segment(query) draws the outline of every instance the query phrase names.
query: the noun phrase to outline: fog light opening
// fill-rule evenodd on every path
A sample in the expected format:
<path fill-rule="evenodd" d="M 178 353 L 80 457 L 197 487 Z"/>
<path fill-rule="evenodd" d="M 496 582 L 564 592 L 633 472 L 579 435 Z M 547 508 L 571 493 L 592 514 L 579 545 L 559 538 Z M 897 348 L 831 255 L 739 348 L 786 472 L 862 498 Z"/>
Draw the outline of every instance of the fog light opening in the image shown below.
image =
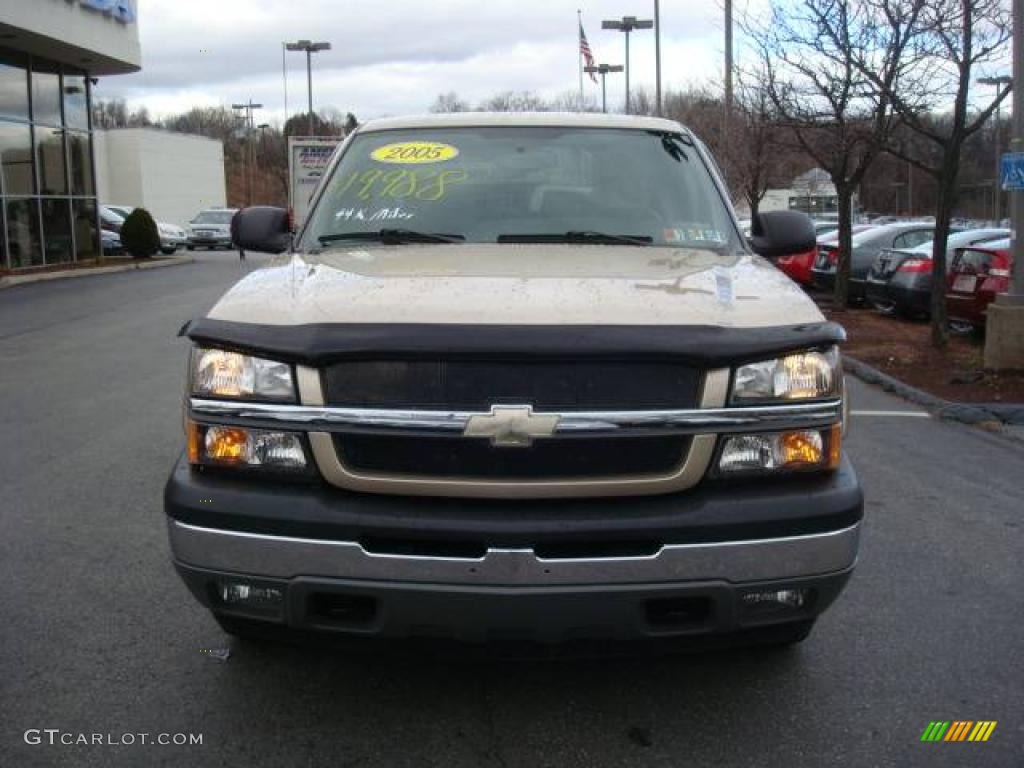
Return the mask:
<path fill-rule="evenodd" d="M 216 593 L 220 603 L 226 607 L 267 611 L 279 611 L 284 601 L 284 590 L 278 587 L 262 585 L 240 580 L 220 580 L 216 586 Z"/>
<path fill-rule="evenodd" d="M 740 610 L 744 619 L 763 619 L 801 613 L 810 607 L 813 601 L 814 594 L 813 590 L 805 588 L 787 588 L 783 589 L 760 590 L 747 592 L 740 596 Z"/>

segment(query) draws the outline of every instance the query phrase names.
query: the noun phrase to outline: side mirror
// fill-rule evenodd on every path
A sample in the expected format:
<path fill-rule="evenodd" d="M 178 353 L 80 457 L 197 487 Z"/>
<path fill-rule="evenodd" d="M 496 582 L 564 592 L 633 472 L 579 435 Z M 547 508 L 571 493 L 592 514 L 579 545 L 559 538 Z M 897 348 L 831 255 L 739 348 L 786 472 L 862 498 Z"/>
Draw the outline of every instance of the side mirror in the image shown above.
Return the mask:
<path fill-rule="evenodd" d="M 291 245 L 291 236 L 288 213 L 285 209 L 268 206 L 254 206 L 242 209 L 233 216 L 231 223 L 231 235 L 233 244 L 240 249 L 279 254 L 289 249 Z"/>
<path fill-rule="evenodd" d="M 792 211 L 774 211 L 759 214 L 753 217 L 749 242 L 755 253 L 767 258 L 775 258 L 811 250 L 816 247 L 816 235 L 813 223 L 810 217 L 802 212 Z"/>

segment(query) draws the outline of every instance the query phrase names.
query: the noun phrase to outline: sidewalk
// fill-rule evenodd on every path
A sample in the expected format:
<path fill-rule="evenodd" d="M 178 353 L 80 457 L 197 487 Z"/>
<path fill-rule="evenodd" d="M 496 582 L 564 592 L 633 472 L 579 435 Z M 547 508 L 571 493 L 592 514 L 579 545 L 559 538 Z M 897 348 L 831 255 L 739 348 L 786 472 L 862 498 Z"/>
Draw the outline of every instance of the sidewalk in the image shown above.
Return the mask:
<path fill-rule="evenodd" d="M 156 269 L 182 265 L 195 262 L 195 257 L 190 256 L 164 256 L 146 260 L 136 261 L 128 259 L 122 264 L 104 264 L 103 266 L 70 268 L 61 270 L 9 275 L 0 277 L 0 290 L 24 284 L 44 281 L 118 273 L 136 270 Z"/>

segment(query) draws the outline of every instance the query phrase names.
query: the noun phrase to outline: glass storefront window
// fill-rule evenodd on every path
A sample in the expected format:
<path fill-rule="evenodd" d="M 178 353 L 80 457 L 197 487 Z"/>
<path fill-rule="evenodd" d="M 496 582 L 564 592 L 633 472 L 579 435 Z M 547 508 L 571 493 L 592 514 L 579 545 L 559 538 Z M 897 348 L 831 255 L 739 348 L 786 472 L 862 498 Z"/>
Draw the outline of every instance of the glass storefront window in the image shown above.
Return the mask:
<path fill-rule="evenodd" d="M 87 71 L 65 68 L 48 60 L 5 51 L 0 57 L 0 214 L 0 265 L 0 269 L 18 269 L 96 259 L 102 255 L 97 220 L 96 182 L 92 154 L 89 107 L 90 83 Z"/>
<path fill-rule="evenodd" d="M 75 200 L 73 204 L 74 226 L 76 253 L 76 261 L 98 258 L 100 254 L 97 235 L 96 222 L 96 204 L 94 200 Z"/>
<path fill-rule="evenodd" d="M 60 195 L 67 194 L 66 168 L 64 148 L 64 131 L 59 129 L 52 129 L 36 127 L 37 160 L 39 171 L 40 195 Z"/>
<path fill-rule="evenodd" d="M 32 118 L 35 123 L 56 126 L 61 126 L 61 101 L 60 78 L 58 74 L 50 72 L 34 67 L 32 74 Z"/>
<path fill-rule="evenodd" d="M 27 68 L 24 63 L 19 63 L 16 59 L 4 57 L 0 59 L 0 117 L 5 117 L 25 120 L 29 120 L 29 108 Z"/>
<path fill-rule="evenodd" d="M 68 131 L 67 136 L 71 168 L 72 194 L 78 196 L 91 196 L 95 194 L 89 137 L 87 133 Z"/>
<path fill-rule="evenodd" d="M 0 164 L 3 176 L 3 191 L 6 196 L 34 194 L 33 154 L 31 147 L 31 128 L 25 124 L 13 123 L 0 120 Z"/>
<path fill-rule="evenodd" d="M 88 92 L 88 77 L 79 75 L 65 74 L 64 79 L 64 111 L 65 125 L 69 128 L 86 131 L 89 129 Z"/>
<path fill-rule="evenodd" d="M 11 268 L 27 267 L 43 263 L 41 250 L 37 201 L 32 199 L 8 199 L 6 203 L 7 223 L 7 241 Z"/>
<path fill-rule="evenodd" d="M 73 254 L 73 247 L 71 231 L 70 201 L 66 199 L 44 199 L 40 202 L 42 206 L 44 245 L 45 243 L 45 264 L 51 264 L 71 262 Z"/>

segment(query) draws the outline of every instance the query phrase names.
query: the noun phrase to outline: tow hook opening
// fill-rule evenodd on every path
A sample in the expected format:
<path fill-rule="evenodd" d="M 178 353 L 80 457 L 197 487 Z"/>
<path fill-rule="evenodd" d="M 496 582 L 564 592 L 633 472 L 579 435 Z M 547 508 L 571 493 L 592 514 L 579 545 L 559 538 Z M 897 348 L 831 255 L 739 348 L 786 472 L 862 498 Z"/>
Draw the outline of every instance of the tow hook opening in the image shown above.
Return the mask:
<path fill-rule="evenodd" d="M 649 600 L 646 605 L 646 618 L 649 625 L 661 629 L 683 629 L 699 627 L 707 622 L 711 618 L 713 611 L 713 601 L 708 597 L 675 597 Z"/>

